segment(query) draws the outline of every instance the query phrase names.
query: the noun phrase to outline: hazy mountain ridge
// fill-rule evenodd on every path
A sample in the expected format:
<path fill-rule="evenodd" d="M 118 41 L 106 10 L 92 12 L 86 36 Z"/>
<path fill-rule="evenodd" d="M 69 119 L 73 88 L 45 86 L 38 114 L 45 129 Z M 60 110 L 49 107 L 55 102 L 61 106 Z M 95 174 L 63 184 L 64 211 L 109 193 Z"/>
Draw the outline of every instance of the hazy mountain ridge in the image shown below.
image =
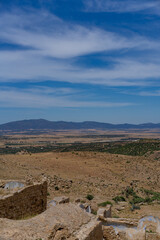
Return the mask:
<path fill-rule="evenodd" d="M 117 130 L 138 129 L 151 129 L 160 128 L 160 123 L 156 124 L 152 123 L 137 124 L 126 124 L 128 123 L 122 124 L 115 124 L 96 122 L 92 121 L 78 122 L 55 121 L 50 121 L 43 119 L 32 119 L 30 120 L 25 120 L 10 122 L 3 124 L 0 125 L 0 130 L 8 130 L 12 131 L 17 130 L 17 131 L 26 130 L 50 130 L 48 129 L 55 130 L 64 130 L 83 129 L 104 129 L 108 130 L 113 129 Z"/>

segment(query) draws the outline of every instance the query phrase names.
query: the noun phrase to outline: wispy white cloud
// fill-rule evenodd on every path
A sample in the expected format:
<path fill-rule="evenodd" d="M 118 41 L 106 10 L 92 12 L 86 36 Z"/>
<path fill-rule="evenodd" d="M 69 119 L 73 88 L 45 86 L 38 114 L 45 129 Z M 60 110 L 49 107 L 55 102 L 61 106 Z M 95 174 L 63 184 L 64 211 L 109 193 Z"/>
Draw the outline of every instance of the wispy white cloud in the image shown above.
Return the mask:
<path fill-rule="evenodd" d="M 158 88 L 157 90 L 153 90 L 156 88 L 147 88 L 144 90 L 139 90 L 142 88 L 137 88 L 135 91 L 135 89 L 131 91 L 132 90 L 120 90 L 121 95 L 122 94 L 129 95 L 137 96 L 148 97 L 159 97 L 160 95 L 160 90 L 158 85 L 157 89 Z"/>
<path fill-rule="evenodd" d="M 140 86 L 151 85 L 152 83 L 150 79 L 156 79 L 160 78 L 159 60 L 155 61 L 150 61 L 134 59 L 121 59 L 113 58 L 111 62 L 114 62 L 113 66 L 107 67 L 93 68 L 79 66 L 75 60 L 77 57 L 84 55 L 102 52 L 106 54 L 110 51 L 116 51 L 134 49 L 138 51 L 145 50 L 155 51 L 158 52 L 160 46 L 159 41 L 154 41 L 134 34 L 131 38 L 114 33 L 108 32 L 101 29 L 81 26 L 74 24 L 68 24 L 55 16 L 46 12 L 36 12 L 28 14 L 20 11 L 5 13 L 0 13 L 0 40 L 9 43 L 16 44 L 23 47 L 27 47 L 27 50 L 19 50 L 16 48 L 9 51 L 1 50 L 0 55 L 0 81 L 19 81 L 23 80 L 34 81 L 43 81 L 47 80 L 68 82 L 75 83 L 84 83 L 114 86 Z"/>
<path fill-rule="evenodd" d="M 151 97 L 151 96 L 155 97 L 159 97 L 160 95 L 160 90 L 155 90 L 157 91 L 142 91 L 137 94 L 141 96 L 146 96 Z"/>
<path fill-rule="evenodd" d="M 158 14 L 159 16 L 160 6 L 160 2 L 156 0 L 140 0 L 142 1 L 136 0 L 119 0 L 121 1 L 115 0 L 84 0 L 85 9 L 88 11 L 101 12 L 116 12 L 120 13 L 131 12 L 135 12 L 144 11 L 148 13 L 154 14 Z"/>
<path fill-rule="evenodd" d="M 54 81 L 58 81 L 74 83 L 83 83 L 104 85 L 113 86 L 141 86 L 150 85 L 154 84 L 153 81 L 154 78 L 158 85 L 158 80 L 160 77 L 160 73 L 159 62 L 152 63 L 126 59 L 114 59 L 115 63 L 112 67 L 108 68 L 88 68 L 75 66 L 72 61 L 60 61 L 52 60 L 45 58 L 38 54 L 33 51 L 17 51 L 15 52 L 11 51 L 9 52 L 3 51 L 0 56 L 0 82 L 9 81 L 20 81 L 25 80 L 35 82 L 47 80 Z"/>
<path fill-rule="evenodd" d="M 94 101 L 87 101 L 75 100 L 73 97 L 64 95 L 65 96 L 55 94 L 49 95 L 48 94 L 49 87 L 47 91 L 46 92 L 46 88 L 30 89 L 24 90 L 24 89 L 20 91 L 19 89 L 13 88 L 2 88 L 4 89 L 0 89 L 0 107 L 13 107 L 34 108 L 38 108 L 43 109 L 41 108 L 60 107 L 123 107 L 127 106 L 134 105 L 133 103 L 125 102 L 116 102 Z M 51 93 L 51 88 L 50 91 Z"/>
<path fill-rule="evenodd" d="M 152 41 L 139 36 L 134 35 L 130 38 L 125 37 L 115 33 L 105 31 L 101 29 L 94 27 L 86 27 L 74 24 L 68 24 L 57 18 L 53 15 L 41 12 L 36 12 L 33 16 L 32 14 L 28 15 L 25 13 L 10 13 L 0 14 L 0 28 L 1 32 L 0 36 L 0 40 L 8 43 L 17 44 L 24 47 L 28 47 L 38 52 L 41 56 L 45 56 L 57 58 L 68 58 L 80 56 L 89 54 L 94 53 L 117 50 L 137 48 L 140 49 L 146 49 L 155 48 L 159 44 Z"/>

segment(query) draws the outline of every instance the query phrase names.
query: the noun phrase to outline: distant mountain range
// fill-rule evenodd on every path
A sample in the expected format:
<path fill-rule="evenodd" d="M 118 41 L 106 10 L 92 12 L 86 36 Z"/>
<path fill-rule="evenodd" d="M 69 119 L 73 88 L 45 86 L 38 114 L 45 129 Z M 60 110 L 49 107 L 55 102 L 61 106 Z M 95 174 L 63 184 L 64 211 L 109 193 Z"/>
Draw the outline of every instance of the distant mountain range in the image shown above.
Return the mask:
<path fill-rule="evenodd" d="M 120 130 L 139 129 L 154 129 L 159 128 L 160 130 L 160 123 L 157 124 L 151 123 L 137 124 L 139 125 L 133 124 L 126 124 L 128 123 L 122 124 L 117 124 L 103 123 L 91 121 L 79 122 L 75 122 L 55 121 L 50 121 L 43 119 L 30 119 L 32 120 L 28 120 L 16 121 L 3 124 L 0 125 L 0 130 L 17 131 L 36 130 L 70 130 L 79 129 L 77 130 L 84 129 L 94 129 L 99 130 L 97 129 L 110 130 Z"/>

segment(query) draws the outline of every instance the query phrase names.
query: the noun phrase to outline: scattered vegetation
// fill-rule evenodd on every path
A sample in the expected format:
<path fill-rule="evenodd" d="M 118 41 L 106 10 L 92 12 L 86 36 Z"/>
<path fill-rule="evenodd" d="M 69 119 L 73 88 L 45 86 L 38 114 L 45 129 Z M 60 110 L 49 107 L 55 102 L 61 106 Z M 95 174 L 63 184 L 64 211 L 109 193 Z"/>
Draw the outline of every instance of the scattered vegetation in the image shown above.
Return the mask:
<path fill-rule="evenodd" d="M 111 205 L 113 204 L 109 201 L 107 201 L 105 202 L 99 203 L 98 206 L 101 207 L 106 207 L 107 205 Z"/>
<path fill-rule="evenodd" d="M 117 215 L 113 215 L 112 218 L 119 218 L 119 216 Z"/>
<path fill-rule="evenodd" d="M 146 139 L 142 139 L 135 142 L 131 141 L 125 141 L 113 142 L 107 143 L 109 142 L 103 143 L 99 142 L 95 143 L 76 143 L 68 144 L 66 143 L 48 144 L 41 146 L 19 146 L 14 144 L 13 146 L 9 144 L 4 147 L 0 148 L 0 154 L 15 154 L 19 152 L 24 151 L 30 153 L 51 152 L 49 151 L 60 152 L 72 152 L 72 154 L 74 154 L 78 155 L 77 151 L 86 151 L 103 152 L 107 152 L 113 154 L 119 154 L 136 156 L 140 156 L 148 154 L 152 154 L 155 151 L 160 150 L 160 140 L 156 140 L 152 139 L 153 140 Z M 129 161 L 126 162 L 129 163 Z"/>
<path fill-rule="evenodd" d="M 160 150 L 160 141 L 156 140 L 151 141 L 149 140 L 140 140 L 136 142 L 127 143 L 123 145 L 121 144 L 115 145 L 115 147 L 113 147 L 107 150 L 108 152 L 116 154 L 130 155 L 135 156 L 140 156 L 145 155 L 149 151 L 151 155 L 154 151 Z"/>
<path fill-rule="evenodd" d="M 152 203 L 150 202 L 156 201 L 160 201 L 160 193 L 159 192 L 155 192 L 151 190 L 144 189 L 144 191 L 147 196 L 145 199 L 145 202 Z"/>
<path fill-rule="evenodd" d="M 141 193 L 143 194 L 143 197 L 138 195 L 137 194 L 134 190 L 133 187 L 127 187 L 125 191 L 122 192 L 123 195 L 125 195 L 132 207 L 131 208 L 132 211 L 136 209 L 140 209 L 138 208 L 140 207 L 135 204 L 146 203 L 148 203 L 149 204 L 155 201 L 160 201 L 160 194 L 159 192 L 155 192 L 151 190 L 143 189 L 141 189 Z"/>
<path fill-rule="evenodd" d="M 24 215 L 18 218 L 17 220 L 27 220 L 33 218 L 37 216 L 37 214 L 34 214 L 30 215 Z"/>
<path fill-rule="evenodd" d="M 146 233 L 156 233 L 151 230 L 146 230 Z"/>

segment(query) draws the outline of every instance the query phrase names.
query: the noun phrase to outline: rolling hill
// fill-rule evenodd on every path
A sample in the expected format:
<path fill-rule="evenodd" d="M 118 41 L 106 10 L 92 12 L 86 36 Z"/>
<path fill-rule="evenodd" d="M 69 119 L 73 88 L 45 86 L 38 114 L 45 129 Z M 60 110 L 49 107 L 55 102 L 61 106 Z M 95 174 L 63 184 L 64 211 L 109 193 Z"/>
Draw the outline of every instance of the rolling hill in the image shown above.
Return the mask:
<path fill-rule="evenodd" d="M 137 124 L 139 125 L 133 124 L 117 124 L 103 123 L 91 121 L 79 122 L 75 122 L 55 121 L 50 121 L 43 119 L 32 119 L 30 120 L 24 120 L 11 122 L 3 124 L 0 125 L 0 130 L 16 131 L 35 130 L 68 130 L 79 129 L 77 130 L 84 129 L 94 129 L 113 130 L 119 130 L 138 129 L 156 129 L 156 128 L 160 129 L 160 123 L 157 124 L 151 123 Z"/>

